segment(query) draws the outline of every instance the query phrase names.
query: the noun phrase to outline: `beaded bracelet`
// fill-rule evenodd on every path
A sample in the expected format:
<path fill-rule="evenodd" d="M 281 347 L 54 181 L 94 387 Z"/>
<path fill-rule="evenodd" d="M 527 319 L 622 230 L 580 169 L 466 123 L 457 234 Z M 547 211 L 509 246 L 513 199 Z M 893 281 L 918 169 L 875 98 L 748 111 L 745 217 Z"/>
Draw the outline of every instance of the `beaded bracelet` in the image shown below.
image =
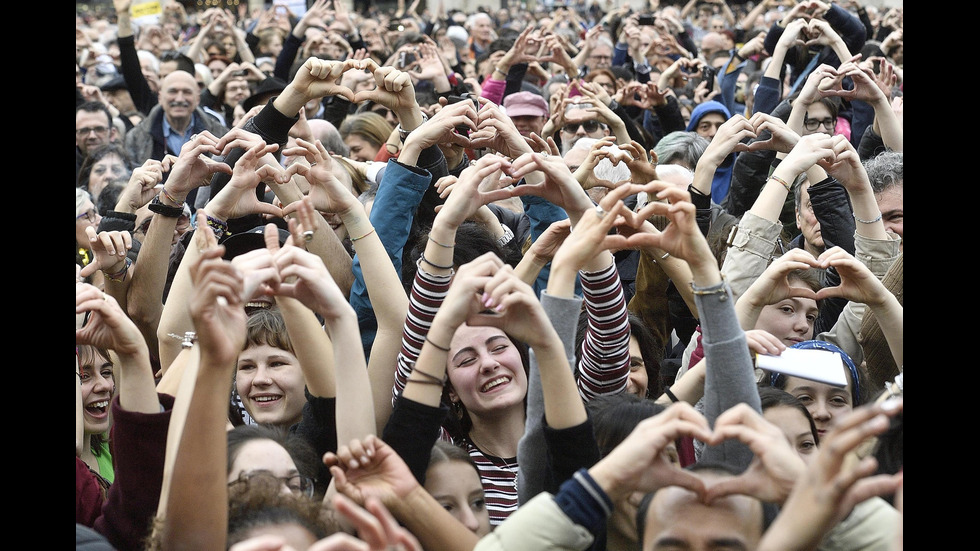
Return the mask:
<path fill-rule="evenodd" d="M 224 237 L 230 235 L 227 222 L 218 219 L 208 215 L 207 218 L 207 224 L 213 231 L 217 239 L 221 240 Z"/>

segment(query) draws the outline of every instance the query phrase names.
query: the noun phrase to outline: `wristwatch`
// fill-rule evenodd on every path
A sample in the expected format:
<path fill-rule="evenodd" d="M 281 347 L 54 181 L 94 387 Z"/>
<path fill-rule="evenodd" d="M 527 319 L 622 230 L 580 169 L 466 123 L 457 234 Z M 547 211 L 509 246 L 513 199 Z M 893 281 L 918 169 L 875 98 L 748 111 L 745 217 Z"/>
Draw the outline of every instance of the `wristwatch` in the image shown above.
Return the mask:
<path fill-rule="evenodd" d="M 399 123 L 396 128 L 396 130 L 398 133 L 401 141 L 404 143 L 411 131 L 404 130 L 400 122 Z M 424 113 L 422 113 L 422 125 L 428 120 L 428 116 Z"/>

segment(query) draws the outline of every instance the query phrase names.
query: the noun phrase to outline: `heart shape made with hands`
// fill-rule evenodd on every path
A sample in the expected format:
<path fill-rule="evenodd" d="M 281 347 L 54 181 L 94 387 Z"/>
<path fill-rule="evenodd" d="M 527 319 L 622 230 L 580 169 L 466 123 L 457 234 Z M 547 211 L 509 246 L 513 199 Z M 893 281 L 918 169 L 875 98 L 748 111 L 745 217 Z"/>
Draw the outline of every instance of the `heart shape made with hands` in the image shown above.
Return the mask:
<path fill-rule="evenodd" d="M 411 78 L 407 72 L 388 66 L 378 66 L 371 58 L 360 60 L 350 60 L 351 67 L 369 72 L 374 75 L 374 88 L 362 90 L 353 95 L 353 102 L 358 104 L 368 100 L 392 108 L 391 100 L 394 94 L 396 101 L 405 101 L 412 104 L 416 104 L 414 88 L 412 88 L 411 98 L 403 97 L 400 93 L 404 88 L 413 86 Z"/>
<path fill-rule="evenodd" d="M 813 18 L 808 21 L 806 26 L 801 29 L 800 34 L 800 38 L 804 40 L 807 46 L 816 45 L 816 42 L 823 36 L 824 32 L 820 25 L 825 23 L 817 18 Z"/>

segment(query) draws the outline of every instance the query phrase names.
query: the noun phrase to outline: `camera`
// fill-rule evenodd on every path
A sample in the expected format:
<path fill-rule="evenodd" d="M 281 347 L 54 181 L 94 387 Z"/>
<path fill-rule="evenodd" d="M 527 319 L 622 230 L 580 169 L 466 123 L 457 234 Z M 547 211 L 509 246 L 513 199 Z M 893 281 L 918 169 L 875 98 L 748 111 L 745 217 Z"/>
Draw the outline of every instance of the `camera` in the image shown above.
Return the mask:
<path fill-rule="evenodd" d="M 714 90 L 716 71 L 715 67 L 709 66 L 705 66 L 702 71 L 703 73 L 703 80 L 706 84 L 706 89 L 709 93 Z"/>
<path fill-rule="evenodd" d="M 638 25 L 643 26 L 654 26 L 656 22 L 656 17 L 652 15 L 641 15 L 638 19 Z"/>
<path fill-rule="evenodd" d="M 416 62 L 416 57 L 414 53 L 404 51 L 400 53 L 399 62 L 399 68 L 403 69 L 411 65 Z"/>

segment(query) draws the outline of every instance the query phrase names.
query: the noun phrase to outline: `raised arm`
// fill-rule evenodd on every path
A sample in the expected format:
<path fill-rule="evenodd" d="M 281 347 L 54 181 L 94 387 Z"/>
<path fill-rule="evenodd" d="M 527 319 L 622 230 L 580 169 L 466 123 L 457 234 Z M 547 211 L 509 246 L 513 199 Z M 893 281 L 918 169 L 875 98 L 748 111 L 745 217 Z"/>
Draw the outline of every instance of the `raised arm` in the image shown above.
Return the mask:
<path fill-rule="evenodd" d="M 180 445 L 173 451 L 178 452 L 173 462 L 173 474 L 167 489 L 166 517 L 163 521 L 160 537 L 164 548 L 198 548 L 221 549 L 226 547 L 228 508 L 227 469 L 227 395 L 239 352 L 244 346 L 246 317 L 243 298 L 243 282 L 240 273 L 228 262 L 221 259 L 225 249 L 217 244 L 213 236 L 203 232 L 195 237 L 195 248 L 201 249 L 189 271 L 193 293 L 189 297 L 188 306 L 198 338 L 201 358 L 188 407 L 186 421 L 180 433 Z M 206 226 L 206 214 L 198 212 L 198 224 Z"/>
<path fill-rule="evenodd" d="M 821 256 L 821 260 L 834 267 L 841 276 L 841 284 L 835 287 L 826 287 L 817 292 L 817 298 L 840 297 L 853 301 L 867 304 L 875 314 L 897 366 L 903 366 L 904 309 L 900 302 L 865 265 L 845 251 L 835 247 Z"/>
<path fill-rule="evenodd" d="M 284 281 L 276 290 L 276 295 L 294 299 L 320 316 L 324 320 L 323 329 L 329 337 L 333 352 L 332 367 L 336 380 L 337 440 L 341 442 L 350 439 L 352 434 L 373 434 L 376 429 L 370 383 L 356 318 L 352 307 L 331 277 L 321 259 L 297 246 L 289 244 L 274 254 L 276 266 Z M 296 228 L 297 238 L 301 228 Z"/>
<path fill-rule="evenodd" d="M 168 199 L 161 191 L 161 203 L 172 208 L 182 204 L 191 190 L 207 181 L 217 172 L 230 173 L 228 165 L 210 160 L 207 155 L 220 152 L 217 148 L 218 138 L 207 132 L 202 132 L 194 139 L 184 145 L 176 163 L 172 166 L 165 191 L 171 195 Z M 166 302 L 160 315 L 160 321 L 157 331 L 157 341 L 160 348 L 159 353 L 161 369 L 165 371 L 180 351 L 179 343 L 167 335 L 171 333 L 183 335 L 191 326 L 184 297 L 189 296 L 191 288 L 187 270 L 197 253 L 195 247 L 189 247 L 185 253 L 184 258 L 190 257 L 185 267 L 183 258 L 172 282 L 168 296 L 179 297 L 175 300 Z M 164 242 L 167 237 L 172 241 L 172 233 L 167 236 L 154 233 L 150 251 L 163 258 Z M 165 234 L 170 225 L 166 222 L 161 222 L 160 234 Z"/>

